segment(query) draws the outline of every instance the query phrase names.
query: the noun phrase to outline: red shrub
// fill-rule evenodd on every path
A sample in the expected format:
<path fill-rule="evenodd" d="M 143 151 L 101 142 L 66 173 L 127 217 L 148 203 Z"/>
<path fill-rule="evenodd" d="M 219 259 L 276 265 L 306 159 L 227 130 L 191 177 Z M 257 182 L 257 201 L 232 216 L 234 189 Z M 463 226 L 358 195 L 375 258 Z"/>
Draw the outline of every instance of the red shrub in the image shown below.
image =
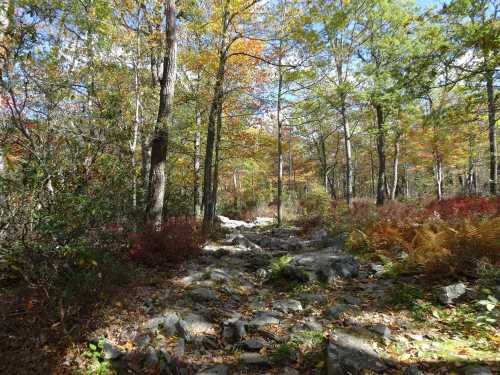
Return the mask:
<path fill-rule="evenodd" d="M 498 216 L 500 213 L 500 197 L 494 198 L 473 196 L 469 197 L 459 197 L 438 201 L 431 202 L 426 208 L 428 215 L 439 215 L 439 217 L 443 219 L 466 218 L 491 217 Z"/>
<path fill-rule="evenodd" d="M 182 262 L 187 259 L 198 255 L 205 240 L 201 228 L 200 223 L 193 218 L 185 218 L 171 217 L 162 226 L 160 230 L 156 230 L 149 228 L 141 232 L 130 234 L 131 241 L 130 256 L 135 260 L 143 264 L 151 266 Z"/>

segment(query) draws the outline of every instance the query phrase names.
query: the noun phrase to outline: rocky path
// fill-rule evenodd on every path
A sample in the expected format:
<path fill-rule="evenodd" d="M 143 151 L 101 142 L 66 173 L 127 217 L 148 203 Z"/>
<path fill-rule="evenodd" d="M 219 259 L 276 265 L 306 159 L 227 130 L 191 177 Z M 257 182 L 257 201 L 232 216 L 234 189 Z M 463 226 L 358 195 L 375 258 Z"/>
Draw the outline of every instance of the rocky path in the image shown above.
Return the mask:
<path fill-rule="evenodd" d="M 342 239 L 329 237 L 325 231 L 319 230 L 306 238 L 299 236 L 297 228 L 272 229 L 269 219 L 260 219 L 253 224 L 221 218 L 222 226 L 228 230 L 227 239 L 206 245 L 201 257 L 187 263 L 181 273 L 167 281 L 162 281 L 138 293 L 135 311 L 123 311 L 120 319 L 94 333 L 101 338 L 102 355 L 116 372 L 126 374 L 198 374 L 203 375 L 246 374 L 346 374 L 351 373 L 424 374 L 416 365 L 402 363 L 390 348 L 411 347 L 415 340 L 425 339 L 409 317 L 383 310 L 383 302 L 394 288 L 393 282 L 378 277 L 382 271 L 382 265 L 360 262 L 343 251 Z M 440 333 L 427 330 L 429 337 Z"/>

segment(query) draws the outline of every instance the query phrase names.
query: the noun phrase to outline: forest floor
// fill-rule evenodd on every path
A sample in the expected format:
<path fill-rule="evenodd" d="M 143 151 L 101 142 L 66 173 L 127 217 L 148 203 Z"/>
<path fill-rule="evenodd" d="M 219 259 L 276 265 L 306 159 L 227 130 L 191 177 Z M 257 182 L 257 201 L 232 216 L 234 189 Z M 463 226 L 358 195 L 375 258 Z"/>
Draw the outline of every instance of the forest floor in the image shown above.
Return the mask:
<path fill-rule="evenodd" d="M 47 349 L 55 364 L 50 370 L 45 369 L 37 373 L 122 374 L 323 374 L 363 373 L 408 374 L 477 374 L 500 373 L 499 331 L 489 325 L 476 324 L 477 314 L 473 306 L 482 285 L 467 282 L 447 289 L 429 283 L 427 279 L 418 275 L 400 275 L 396 278 L 384 271 L 384 265 L 369 262 L 345 252 L 341 238 L 333 238 L 321 230 L 305 235 L 298 228 L 288 227 L 279 229 L 264 225 L 249 225 L 242 222 L 225 221 L 226 237 L 205 246 L 200 257 L 184 263 L 176 269 L 142 275 L 137 282 L 111 297 L 100 310 L 94 322 L 79 322 L 88 325 L 86 339 L 53 352 L 37 337 L 37 350 Z M 9 374 L 38 372 L 24 372 L 21 365 L 18 373 L 11 367 Z"/>

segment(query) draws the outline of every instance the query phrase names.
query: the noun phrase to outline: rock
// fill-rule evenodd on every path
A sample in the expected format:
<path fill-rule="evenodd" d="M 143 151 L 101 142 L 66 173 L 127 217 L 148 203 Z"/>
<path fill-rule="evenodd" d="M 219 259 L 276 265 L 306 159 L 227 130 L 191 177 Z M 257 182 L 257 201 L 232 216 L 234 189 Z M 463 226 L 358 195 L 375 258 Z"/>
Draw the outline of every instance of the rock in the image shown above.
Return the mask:
<path fill-rule="evenodd" d="M 487 367 L 483 366 L 479 366 L 471 365 L 472 366 L 467 366 L 463 371 L 463 375 L 491 375 L 493 374 L 491 370 Z"/>
<path fill-rule="evenodd" d="M 374 274 L 378 276 L 383 274 L 385 270 L 383 265 L 375 263 L 370 263 L 369 267 L 371 272 Z"/>
<path fill-rule="evenodd" d="M 259 251 L 263 250 L 260 246 L 252 242 L 247 238 L 241 234 L 236 234 L 238 235 L 233 236 L 231 240 L 231 244 L 238 246 L 246 250 Z"/>
<path fill-rule="evenodd" d="M 327 297 L 321 294 L 309 293 L 304 293 L 299 296 L 299 298 L 300 300 L 305 302 L 306 303 L 323 303 L 327 302 Z"/>
<path fill-rule="evenodd" d="M 333 248 L 327 248 L 320 251 L 314 251 L 294 256 L 286 270 L 289 275 L 293 276 L 297 279 L 301 278 L 304 281 L 312 281 L 316 278 L 326 281 L 331 282 L 338 278 L 345 277 L 343 278 L 357 277 L 359 270 L 359 264 L 351 255 L 338 255 Z"/>
<path fill-rule="evenodd" d="M 145 328 L 152 331 L 159 331 L 166 336 L 172 336 L 176 334 L 176 323 L 178 322 L 179 318 L 177 314 L 172 312 L 167 312 L 161 316 L 153 318 L 146 322 L 144 325 Z"/>
<path fill-rule="evenodd" d="M 275 223 L 275 219 L 274 218 L 266 217 L 257 217 L 253 222 L 254 225 L 257 226 L 267 226 L 272 225 Z"/>
<path fill-rule="evenodd" d="M 217 215 L 217 220 L 220 224 L 222 228 L 231 229 L 240 229 L 238 228 L 250 229 L 255 227 L 255 224 L 251 223 L 248 223 L 244 221 L 237 220 L 233 220 L 221 215 Z"/>
<path fill-rule="evenodd" d="M 216 293 L 212 290 L 208 288 L 199 288 L 191 290 L 189 294 L 192 299 L 196 301 L 201 302 L 213 301 L 218 300 Z"/>
<path fill-rule="evenodd" d="M 270 364 L 269 360 L 265 357 L 258 353 L 252 353 L 254 352 L 250 353 L 242 353 L 239 358 L 242 363 L 246 365 L 253 365 L 266 366 L 270 365 Z"/>
<path fill-rule="evenodd" d="M 177 342 L 175 347 L 174 350 L 174 355 L 179 358 L 184 356 L 186 348 L 186 341 L 182 338 L 180 338 Z"/>
<path fill-rule="evenodd" d="M 260 269 L 257 269 L 256 274 L 257 278 L 264 280 L 268 278 L 269 274 L 269 273 L 266 269 L 262 268 L 258 268 Z"/>
<path fill-rule="evenodd" d="M 210 323 L 204 316 L 197 314 L 193 313 L 189 313 L 182 317 L 190 336 L 213 335 L 215 335 L 215 328 L 214 324 Z M 188 339 L 185 340 L 189 341 Z"/>
<path fill-rule="evenodd" d="M 380 324 L 375 324 L 369 328 L 371 331 L 376 333 L 380 335 L 385 338 L 389 338 L 391 335 L 391 331 L 386 325 Z"/>
<path fill-rule="evenodd" d="M 303 326 L 305 330 L 314 331 L 321 331 L 324 329 L 323 328 L 322 324 L 317 321 L 314 317 L 309 317 L 305 319 Z"/>
<path fill-rule="evenodd" d="M 307 331 L 321 331 L 323 330 L 323 326 L 313 317 L 307 317 L 304 322 L 300 324 L 294 326 L 291 330 L 293 333 L 297 333 Z"/>
<path fill-rule="evenodd" d="M 228 375 L 229 373 L 229 367 L 226 365 L 217 365 L 196 373 L 198 374 L 196 375 Z"/>
<path fill-rule="evenodd" d="M 404 375 L 424 375 L 424 373 L 419 369 L 417 365 L 409 365 L 411 366 L 407 367 L 404 373 Z"/>
<path fill-rule="evenodd" d="M 263 339 L 259 337 L 255 338 L 252 338 L 244 341 L 242 344 L 243 347 L 248 350 L 259 350 L 267 346 L 267 342 Z"/>
<path fill-rule="evenodd" d="M 293 312 L 298 312 L 303 310 L 303 308 L 301 302 L 296 300 L 290 299 L 286 300 L 276 301 L 272 304 L 274 310 L 280 311 L 284 313 Z"/>
<path fill-rule="evenodd" d="M 242 340 L 246 335 L 245 322 L 241 321 L 239 315 L 223 322 L 223 330 L 222 334 L 225 339 L 231 342 L 234 341 L 238 342 Z"/>
<path fill-rule="evenodd" d="M 123 354 L 121 350 L 114 344 L 108 340 L 106 338 L 103 342 L 102 353 L 102 357 L 106 360 L 114 360 L 118 358 Z M 98 342 L 101 340 L 97 341 Z"/>
<path fill-rule="evenodd" d="M 193 273 L 180 279 L 180 281 L 183 285 L 188 286 L 193 284 L 203 279 L 204 275 L 204 273 L 200 272 L 196 272 L 194 273 Z"/>
<path fill-rule="evenodd" d="M 334 319 L 338 319 L 342 313 L 343 313 L 348 310 L 348 306 L 344 304 L 336 304 L 328 309 L 326 313 L 327 316 Z"/>
<path fill-rule="evenodd" d="M 155 349 L 153 347 L 149 346 L 146 351 L 145 358 L 145 366 L 148 368 L 153 368 L 157 366 L 159 362 L 159 358 L 157 353 Z"/>
<path fill-rule="evenodd" d="M 299 371 L 291 367 L 285 367 L 282 372 L 281 375 L 300 375 Z"/>
<path fill-rule="evenodd" d="M 224 281 L 228 281 L 232 278 L 230 274 L 229 274 L 225 271 L 221 269 L 215 269 L 210 272 L 209 278 L 214 281 L 220 281 L 218 282 Z"/>
<path fill-rule="evenodd" d="M 311 234 L 310 238 L 315 241 L 322 241 L 328 238 L 328 232 L 323 228 L 322 228 L 315 231 Z"/>
<path fill-rule="evenodd" d="M 247 324 L 250 326 L 257 326 L 257 327 L 265 325 L 270 325 L 279 324 L 280 320 L 275 316 L 277 316 L 276 312 L 264 311 L 260 311 L 255 314 L 255 315 L 253 319 Z"/>
<path fill-rule="evenodd" d="M 305 283 L 316 280 L 316 276 L 312 273 L 306 271 L 300 267 L 295 266 L 291 265 L 288 265 L 283 269 L 282 274 L 284 278 L 290 281 L 296 281 L 301 283 Z"/>
<path fill-rule="evenodd" d="M 454 284 L 439 288 L 436 292 L 437 297 L 441 303 L 446 304 L 450 304 L 457 300 L 460 297 L 466 293 L 466 286 L 462 283 Z"/>
<path fill-rule="evenodd" d="M 151 342 L 151 338 L 147 335 L 139 335 L 134 338 L 134 343 L 137 348 L 141 351 L 145 349 L 150 343 Z"/>
<path fill-rule="evenodd" d="M 369 342 L 346 331 L 342 330 L 335 330 L 331 336 L 327 349 L 327 371 L 328 375 L 337 375 L 358 374 L 365 370 L 369 370 L 378 373 L 383 373 L 387 368 L 383 361 L 377 353 L 372 347 Z"/>
<path fill-rule="evenodd" d="M 176 327 L 178 331 L 182 338 L 189 342 L 192 338 L 190 332 L 188 324 L 183 320 L 179 320 L 176 325 Z"/>
<path fill-rule="evenodd" d="M 349 295 L 345 296 L 344 295 L 343 299 L 347 304 L 355 306 L 359 306 L 361 304 L 361 300 L 359 298 Z"/>

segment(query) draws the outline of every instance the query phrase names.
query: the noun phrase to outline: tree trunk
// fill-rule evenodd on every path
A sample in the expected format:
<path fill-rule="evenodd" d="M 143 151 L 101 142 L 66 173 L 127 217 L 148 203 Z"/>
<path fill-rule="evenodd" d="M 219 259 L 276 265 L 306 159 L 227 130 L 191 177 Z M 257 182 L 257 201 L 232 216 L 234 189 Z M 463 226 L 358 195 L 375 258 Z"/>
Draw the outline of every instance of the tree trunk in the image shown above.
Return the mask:
<path fill-rule="evenodd" d="M 385 196 L 386 171 L 385 154 L 385 138 L 384 123 L 383 110 L 381 104 L 376 104 L 375 107 L 376 111 L 377 125 L 377 149 L 379 165 L 378 168 L 377 191 L 377 196 L 376 203 L 379 207 L 384 204 Z"/>
<path fill-rule="evenodd" d="M 201 114 L 197 103 L 197 106 L 195 116 L 195 124 L 194 151 L 193 174 L 193 215 L 199 217 L 201 214 L 200 189 L 200 156 L 201 134 Z"/>
<path fill-rule="evenodd" d="M 280 47 L 278 63 L 278 85 L 277 108 L 277 137 L 278 149 L 277 182 L 277 218 L 278 226 L 282 226 L 282 220 L 283 210 L 282 206 L 283 184 L 283 158 L 282 135 L 281 108 L 283 77 L 282 72 L 281 61 L 282 57 L 281 54 L 281 39 L 280 41 Z"/>
<path fill-rule="evenodd" d="M 341 94 L 341 119 L 342 125 L 344 132 L 345 154 L 346 163 L 345 184 L 345 197 L 347 201 L 348 206 L 352 208 L 353 186 L 353 168 L 352 153 L 351 140 L 350 127 L 347 118 L 345 102 L 345 94 Z"/>
<path fill-rule="evenodd" d="M 149 187 L 146 211 L 146 218 L 147 222 L 155 227 L 160 227 L 162 220 L 165 189 L 165 168 L 167 152 L 168 132 L 168 127 L 172 116 L 174 92 L 176 73 L 176 56 L 177 52 L 176 29 L 176 9 L 175 0 L 165 0 L 166 35 L 165 52 L 163 60 L 163 73 L 160 82 L 160 100 L 158 114 L 153 137 L 151 149 L 151 162 L 149 178 Z"/>
<path fill-rule="evenodd" d="M 225 65 L 227 60 L 226 39 L 229 13 L 226 8 L 224 12 L 222 22 L 222 32 L 219 51 L 218 67 L 214 87 L 214 91 L 208 118 L 204 170 L 204 176 L 203 197 L 202 201 L 203 209 L 203 229 L 205 233 L 209 232 L 213 226 L 215 202 L 213 200 L 213 163 L 217 117 L 221 108 L 224 94 L 223 92 L 225 72 Z"/>
<path fill-rule="evenodd" d="M 216 141 L 215 142 L 215 159 L 213 176 L 212 197 L 212 223 L 215 216 L 217 207 L 218 187 L 219 178 L 220 154 L 221 133 L 222 129 L 222 103 L 221 103 L 217 117 Z"/>
<path fill-rule="evenodd" d="M 492 195 L 497 195 L 497 189 L 498 166 L 497 155 L 496 132 L 496 119 L 495 98 L 493 76 L 494 70 L 488 70 L 485 75 L 486 75 L 486 80 L 488 103 L 488 122 L 489 140 L 490 162 L 490 175 L 489 190 Z"/>
<path fill-rule="evenodd" d="M 394 147 L 394 151 L 393 170 L 393 183 L 391 192 L 390 199 L 393 200 L 396 198 L 396 194 L 398 183 L 398 168 L 399 162 L 400 144 L 399 142 L 400 136 L 398 133 L 396 136 Z"/>
<path fill-rule="evenodd" d="M 442 200 L 443 196 L 443 168 L 441 159 L 438 157 L 436 158 L 435 171 L 435 176 L 436 192 L 437 198 L 438 200 Z"/>

